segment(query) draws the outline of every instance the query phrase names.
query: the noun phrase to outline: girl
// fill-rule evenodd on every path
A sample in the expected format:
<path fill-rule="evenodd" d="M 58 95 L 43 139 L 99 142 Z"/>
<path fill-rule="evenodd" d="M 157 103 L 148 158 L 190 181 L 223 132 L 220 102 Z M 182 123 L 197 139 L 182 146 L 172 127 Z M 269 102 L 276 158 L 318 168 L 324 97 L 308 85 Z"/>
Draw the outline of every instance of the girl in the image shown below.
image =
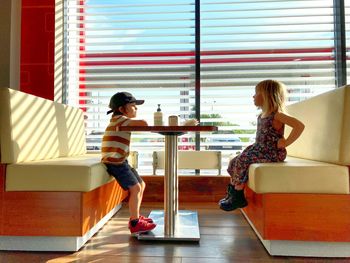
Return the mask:
<path fill-rule="evenodd" d="M 295 118 L 288 115 L 284 112 L 285 96 L 285 88 L 282 82 L 272 80 L 265 80 L 257 84 L 255 89 L 254 104 L 262 110 L 261 114 L 258 116 L 256 138 L 255 143 L 247 147 L 242 153 L 231 160 L 227 170 L 231 178 L 231 184 L 228 185 L 227 192 L 227 196 L 219 201 L 220 209 L 227 211 L 231 211 L 237 208 L 242 208 L 248 205 L 244 195 L 244 188 L 248 179 L 249 165 L 253 163 L 282 162 L 286 157 L 287 153 L 285 148 L 296 140 L 301 134 L 304 128 L 304 124 Z M 286 124 L 292 128 L 290 135 L 284 139 L 284 128 Z"/>
<path fill-rule="evenodd" d="M 111 97 L 109 107 L 112 109 L 106 113 L 108 114 L 113 112 L 113 115 L 105 131 L 102 141 L 102 147 L 101 151 L 102 155 L 102 162 L 106 165 L 108 173 L 113 176 L 124 190 L 128 190 L 130 194 L 129 199 L 129 210 L 130 214 L 129 229 L 132 234 L 140 233 L 150 231 L 156 227 L 152 219 L 141 216 L 139 212 L 142 199 L 145 188 L 145 183 L 138 174 L 136 170 L 131 167 L 127 162 L 127 158 L 129 154 L 130 136 L 130 132 L 119 132 L 119 126 L 148 126 L 147 122 L 143 120 L 135 120 L 131 118 L 136 117 L 137 111 L 137 105 L 143 104 L 145 100 L 136 100 L 129 92 L 120 92 L 115 94 Z"/>

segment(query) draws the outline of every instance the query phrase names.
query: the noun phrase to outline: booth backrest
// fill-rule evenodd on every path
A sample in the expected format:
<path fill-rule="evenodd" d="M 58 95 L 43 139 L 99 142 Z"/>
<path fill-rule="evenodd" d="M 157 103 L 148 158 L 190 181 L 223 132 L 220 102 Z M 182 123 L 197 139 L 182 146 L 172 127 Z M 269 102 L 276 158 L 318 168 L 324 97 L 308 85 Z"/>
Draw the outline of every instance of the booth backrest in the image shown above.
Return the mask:
<path fill-rule="evenodd" d="M 350 165 L 350 86 L 348 85 L 316 96 L 304 101 L 287 106 L 287 112 L 291 115 L 296 117 L 302 121 L 305 125 L 305 129 L 300 138 L 287 148 L 288 155 L 301 158 L 338 164 L 346 165 Z"/>
<path fill-rule="evenodd" d="M 0 88 L 0 134 L 1 156 L 1 163 L 16 163 L 29 161 L 50 159 L 59 157 L 80 155 L 86 153 L 86 145 L 83 113 L 80 109 L 61 104 L 18 91 L 7 88 Z"/>

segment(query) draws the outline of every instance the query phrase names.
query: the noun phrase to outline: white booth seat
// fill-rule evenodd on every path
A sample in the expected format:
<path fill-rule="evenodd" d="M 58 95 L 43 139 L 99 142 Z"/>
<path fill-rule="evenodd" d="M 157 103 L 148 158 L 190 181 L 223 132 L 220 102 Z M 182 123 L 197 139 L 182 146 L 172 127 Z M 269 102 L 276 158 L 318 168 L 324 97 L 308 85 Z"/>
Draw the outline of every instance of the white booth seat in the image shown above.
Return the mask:
<path fill-rule="evenodd" d="M 97 188 L 115 179 L 107 173 L 105 165 L 101 164 L 101 155 L 98 153 L 94 154 L 86 154 L 67 157 L 61 157 L 52 159 L 35 161 L 12 164 L 7 165 L 6 184 L 6 191 L 77 191 L 88 192 Z M 137 169 L 137 152 L 131 152 L 128 160 L 130 165 Z"/>
<path fill-rule="evenodd" d="M 278 163 L 263 163 L 251 165 L 249 171 L 249 179 L 248 184 L 251 189 L 258 193 L 310 193 L 349 194 L 350 189 L 349 182 L 350 148 L 350 86 L 343 87 L 288 106 L 287 111 L 289 114 L 298 118 L 306 125 L 301 137 L 287 148 L 288 157 L 284 162 Z M 290 132 L 287 126 L 286 134 Z"/>
<path fill-rule="evenodd" d="M 349 194 L 349 172 L 348 167 L 329 163 L 315 161 L 292 157 L 287 157 L 284 163 L 275 163 L 253 164 L 249 166 L 249 186 L 255 193 L 312 193 L 335 194 Z"/>
<path fill-rule="evenodd" d="M 0 107 L 1 163 L 7 164 L 6 183 L 6 191 L 79 191 L 88 192 L 111 181 L 112 177 L 106 172 L 106 167 L 100 162 L 101 158 L 100 154 L 88 154 L 86 150 L 86 141 L 84 125 L 83 111 L 79 109 L 10 89 L 4 88 L 0 90 Z M 133 167 L 137 166 L 137 152 L 131 152 L 129 161 Z"/>
<path fill-rule="evenodd" d="M 101 158 L 100 154 L 89 154 L 86 150 L 86 144 L 84 114 L 82 110 L 7 88 L 0 88 L 0 143 L 1 147 L 0 182 L 0 206 L 2 210 L 0 217 L 0 250 L 76 251 L 118 211 L 127 194 L 106 171 L 105 165 L 100 162 Z M 137 160 L 137 153 L 132 153 L 130 162 L 135 164 Z M 22 213 L 25 214 L 27 220 L 22 220 Z"/>
<path fill-rule="evenodd" d="M 242 211 L 264 245 L 271 255 L 306 256 L 335 257 L 350 257 L 350 218 L 346 212 L 350 207 L 349 167 L 350 163 L 350 86 L 344 86 L 297 103 L 292 104 L 287 107 L 287 112 L 299 119 L 305 124 L 305 129 L 300 138 L 287 148 L 288 156 L 284 162 L 252 164 L 249 169 L 249 179 L 246 191 L 248 205 Z M 286 134 L 290 133 L 287 128 Z"/>

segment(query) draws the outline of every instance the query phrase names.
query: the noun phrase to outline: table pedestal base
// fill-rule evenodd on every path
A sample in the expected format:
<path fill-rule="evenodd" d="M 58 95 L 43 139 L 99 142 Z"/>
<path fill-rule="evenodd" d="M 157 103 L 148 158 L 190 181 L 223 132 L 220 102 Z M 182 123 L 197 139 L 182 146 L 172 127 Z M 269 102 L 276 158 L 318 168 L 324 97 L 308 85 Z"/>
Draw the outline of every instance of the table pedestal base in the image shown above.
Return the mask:
<path fill-rule="evenodd" d="M 196 211 L 179 210 L 175 218 L 175 231 L 174 235 L 168 236 L 164 234 L 164 210 L 154 210 L 150 213 L 149 217 L 153 219 L 157 226 L 155 229 L 146 233 L 139 234 L 138 237 L 139 240 L 158 240 L 181 241 L 200 241 L 200 236 L 198 220 L 198 215 Z"/>

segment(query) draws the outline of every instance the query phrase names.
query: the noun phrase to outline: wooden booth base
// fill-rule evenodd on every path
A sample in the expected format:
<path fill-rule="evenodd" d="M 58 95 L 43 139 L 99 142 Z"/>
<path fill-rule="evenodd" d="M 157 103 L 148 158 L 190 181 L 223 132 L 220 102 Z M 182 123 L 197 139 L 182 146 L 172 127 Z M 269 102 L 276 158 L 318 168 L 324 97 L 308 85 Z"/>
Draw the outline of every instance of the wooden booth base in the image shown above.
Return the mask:
<path fill-rule="evenodd" d="M 346 211 L 350 211 L 350 195 L 340 194 L 295 194 L 287 193 L 283 194 L 279 193 L 257 194 L 247 187 L 246 194 L 248 201 L 248 206 L 242 210 L 244 215 L 264 245 L 267 250 L 271 255 L 292 256 L 335 257 L 350 257 L 350 217 Z"/>
<path fill-rule="evenodd" d="M 0 250 L 7 250 L 30 251 L 78 251 L 94 234 L 98 232 L 109 219 L 120 209 L 122 205 L 120 204 L 114 208 L 107 214 L 96 224 L 90 229 L 82 236 L 0 236 Z"/>
<path fill-rule="evenodd" d="M 111 216 L 120 209 L 122 201 L 126 198 L 127 194 L 114 180 L 100 187 L 89 192 L 63 192 L 5 191 L 5 167 L 0 164 L 0 249 L 5 250 L 38 250 L 43 251 L 47 250 L 54 251 L 70 250 L 75 251 L 79 249 L 87 240 L 103 226 Z M 33 244 L 25 248 L 24 244 L 33 242 Z M 47 244 L 52 241 L 52 244 Z M 61 249 L 59 244 L 62 244 Z"/>

